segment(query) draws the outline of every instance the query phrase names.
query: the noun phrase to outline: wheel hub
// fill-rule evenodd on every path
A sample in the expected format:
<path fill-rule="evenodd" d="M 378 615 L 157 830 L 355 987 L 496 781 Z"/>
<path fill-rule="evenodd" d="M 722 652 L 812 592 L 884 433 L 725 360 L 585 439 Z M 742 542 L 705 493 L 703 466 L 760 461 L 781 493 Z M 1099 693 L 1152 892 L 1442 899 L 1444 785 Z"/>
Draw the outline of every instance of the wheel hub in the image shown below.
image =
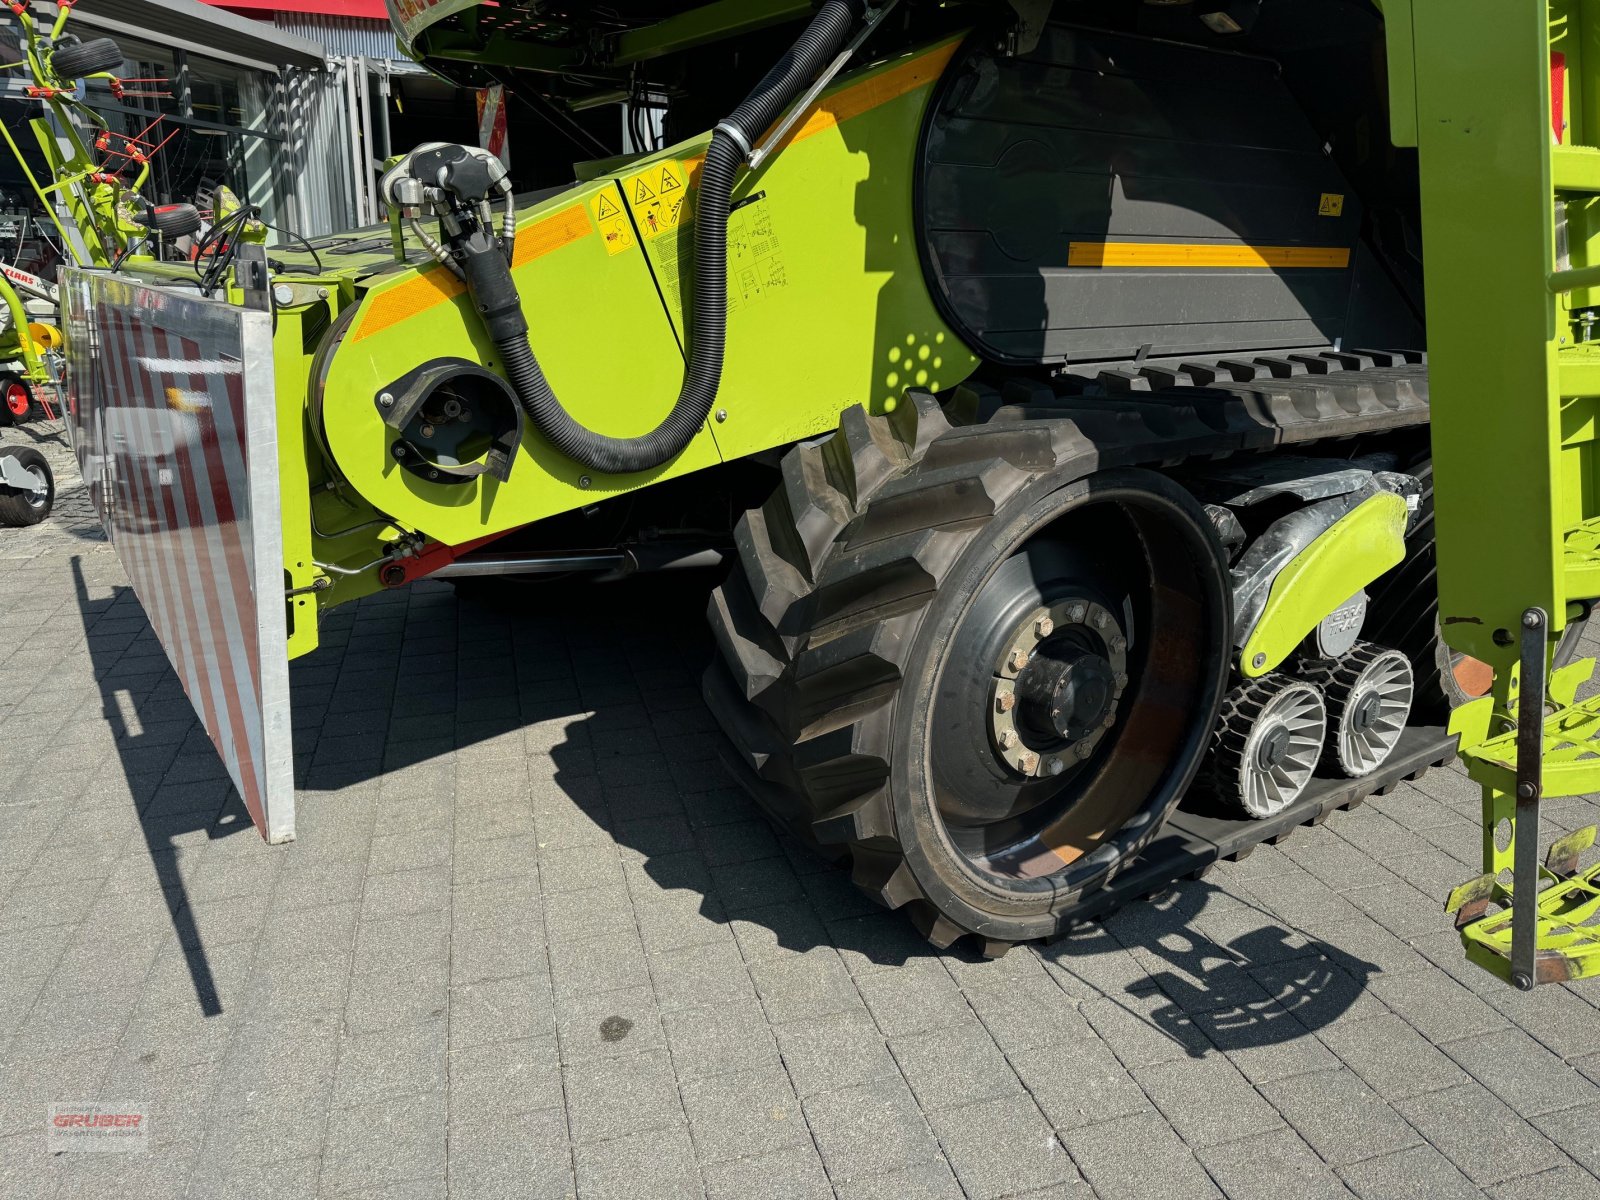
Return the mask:
<path fill-rule="evenodd" d="M 1374 690 L 1360 697 L 1351 709 L 1348 720 L 1350 728 L 1354 733 L 1364 733 L 1371 729 L 1380 714 L 1382 706 L 1382 697 Z"/>
<path fill-rule="evenodd" d="M 1103 725 L 1115 702 L 1115 677 L 1110 663 L 1101 653 L 1065 645 L 1044 646 L 1018 676 L 1016 687 L 1025 726 L 1045 737 L 1071 741 L 1083 740 Z"/>
<path fill-rule="evenodd" d="M 1257 753 L 1257 760 L 1259 768 L 1264 771 L 1269 771 L 1282 765 L 1288 755 L 1292 739 L 1291 731 L 1283 723 L 1274 726 L 1262 736 Z"/>
<path fill-rule="evenodd" d="M 1080 598 L 1068 598 L 1029 613 L 1019 624 L 1001 656 L 990 701 L 992 741 L 997 755 L 1015 772 L 1029 778 L 1056 776 L 1089 756 L 1115 722 L 1117 704 L 1129 681 L 1126 672 L 1128 640 L 1121 622 L 1105 606 Z"/>

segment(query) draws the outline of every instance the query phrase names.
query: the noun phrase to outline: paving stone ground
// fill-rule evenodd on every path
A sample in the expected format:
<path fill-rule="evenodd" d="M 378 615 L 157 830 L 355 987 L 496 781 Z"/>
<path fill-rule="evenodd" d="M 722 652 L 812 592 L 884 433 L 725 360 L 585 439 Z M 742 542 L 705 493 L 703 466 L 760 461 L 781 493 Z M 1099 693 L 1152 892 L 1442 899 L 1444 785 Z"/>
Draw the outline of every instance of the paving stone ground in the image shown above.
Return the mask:
<path fill-rule="evenodd" d="M 687 580 L 605 592 L 531 591 L 489 606 L 430 584 L 329 616 L 319 652 L 293 667 L 300 840 L 270 849 L 254 833 L 77 487 L 65 486 L 56 517 L 35 529 L 0 534 L 0 1197 L 73 1197 L 731 1198 L 1360 1197 L 1592 1197 L 1600 1168 L 1600 984 L 1518 994 L 1466 964 L 1439 900 L 1477 867 L 1477 792 L 1447 769 L 1052 947 L 1022 949 L 995 963 L 929 951 L 897 917 L 874 910 L 843 878 L 775 835 L 717 765 L 717 735 L 698 695 L 704 586 Z M 46 1153 L 47 1105 L 110 1100 L 149 1108 L 152 1146 L 143 1155 Z M 1600 820 L 1588 799 L 1546 806 L 1561 830 Z M 47 426 L 5 436 L 40 440 L 73 481 L 68 454 Z"/>

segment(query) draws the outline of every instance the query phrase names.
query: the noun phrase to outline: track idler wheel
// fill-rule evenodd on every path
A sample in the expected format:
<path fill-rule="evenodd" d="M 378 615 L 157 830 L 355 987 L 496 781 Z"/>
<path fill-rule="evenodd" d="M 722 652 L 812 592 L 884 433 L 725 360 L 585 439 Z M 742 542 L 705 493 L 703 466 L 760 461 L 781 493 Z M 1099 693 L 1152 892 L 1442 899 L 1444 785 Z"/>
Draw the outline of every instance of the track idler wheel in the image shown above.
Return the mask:
<path fill-rule="evenodd" d="M 1226 698 L 1200 784 L 1222 808 L 1250 818 L 1263 819 L 1277 815 L 1296 801 L 1310 782 L 1322 755 L 1329 714 L 1323 694 L 1314 684 L 1276 673 L 1240 684 Z"/>
<path fill-rule="evenodd" d="M 951 429 L 930 397 L 887 417 L 847 411 L 839 434 L 795 449 L 784 462 L 785 486 L 740 524 L 738 568 L 713 597 L 710 616 L 724 660 L 707 675 L 707 700 L 736 748 L 735 770 L 768 809 L 807 843 L 846 851 L 854 881 L 882 904 L 902 911 L 938 947 L 975 933 L 981 954 L 1061 932 L 1081 897 L 1138 856 L 1184 793 L 1209 743 L 1227 672 L 1231 600 L 1225 562 L 1205 509 L 1165 475 L 1133 468 L 1096 472 L 1100 459 L 1085 438 L 1010 423 Z"/>
<path fill-rule="evenodd" d="M 1415 688 L 1414 672 L 1409 658 L 1401 652 L 1362 641 L 1340 660 L 1313 665 L 1302 673 L 1321 687 L 1328 706 L 1328 726 L 1323 765 L 1353 779 L 1378 770 L 1391 756 L 1410 718 Z"/>

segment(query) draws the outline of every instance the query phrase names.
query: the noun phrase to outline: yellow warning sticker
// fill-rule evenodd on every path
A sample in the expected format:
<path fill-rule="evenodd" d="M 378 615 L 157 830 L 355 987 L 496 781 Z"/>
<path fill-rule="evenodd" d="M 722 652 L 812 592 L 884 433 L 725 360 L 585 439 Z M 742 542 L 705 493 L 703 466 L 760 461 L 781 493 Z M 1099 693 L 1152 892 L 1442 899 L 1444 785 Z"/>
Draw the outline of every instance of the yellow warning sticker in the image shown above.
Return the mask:
<path fill-rule="evenodd" d="M 1343 194 L 1323 193 L 1320 198 L 1319 215 L 1326 217 L 1337 217 L 1342 216 L 1345 198 Z"/>
<path fill-rule="evenodd" d="M 623 253 L 635 245 L 635 238 L 631 224 L 618 199 L 613 191 L 608 190 L 597 195 L 592 202 L 591 209 L 597 226 L 609 254 L 613 256 Z"/>
<path fill-rule="evenodd" d="M 629 201 L 637 227 L 646 238 L 653 239 L 676 229 L 689 216 L 685 204 L 688 194 L 686 169 L 682 163 L 670 161 L 657 164 L 624 181 L 623 190 Z"/>

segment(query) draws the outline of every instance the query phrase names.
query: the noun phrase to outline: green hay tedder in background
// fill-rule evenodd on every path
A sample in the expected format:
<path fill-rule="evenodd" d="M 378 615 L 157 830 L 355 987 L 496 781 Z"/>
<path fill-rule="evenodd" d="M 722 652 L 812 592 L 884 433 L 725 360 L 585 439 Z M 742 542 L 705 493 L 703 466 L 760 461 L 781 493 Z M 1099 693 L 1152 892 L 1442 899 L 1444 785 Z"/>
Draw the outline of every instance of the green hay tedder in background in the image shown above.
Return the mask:
<path fill-rule="evenodd" d="M 232 726 L 219 700 L 206 723 L 268 836 L 292 837 L 291 800 L 261 767 L 284 726 L 271 678 L 317 646 L 322 611 L 414 580 L 596 576 L 718 565 L 708 613 L 719 654 L 704 683 L 736 773 L 774 818 L 943 947 L 969 935 L 984 954 L 1062 932 L 1141 857 L 1178 806 L 1237 849 L 1379 789 L 1442 755 L 1449 713 L 1486 797 L 1486 876 L 1455 897 L 1470 955 L 1521 985 L 1588 974 L 1596 891 L 1579 862 L 1592 836 L 1559 842 L 1542 872 L 1533 856 L 1541 789 L 1587 790 L 1600 709 L 1572 704 L 1580 675 L 1562 651 L 1600 590 L 1592 512 L 1591 199 L 1600 192 L 1600 120 L 1585 65 L 1587 4 L 1331 0 L 974 0 L 970 3 L 628 0 L 609 5 L 456 2 L 394 8 L 395 25 L 417 59 L 464 86 L 504 85 L 556 116 L 647 96 L 666 106 L 666 148 L 578 162 L 570 188 L 519 195 L 500 160 L 476 148 L 430 144 L 386 165 L 387 226 L 264 248 L 246 234 L 251 210 L 219 217 L 197 263 L 171 263 L 126 244 L 65 279 L 80 456 L 114 536 L 135 546 L 133 509 L 161 524 L 163 488 L 206 487 L 198 518 L 250 508 L 240 559 L 256 563 L 231 639 L 253 667 L 254 708 Z M 235 314 L 213 353 L 172 322 L 198 304 Z M 151 558 L 132 566 L 148 610 L 180 583 Z M 203 711 L 210 693 L 198 668 L 185 679 Z"/>

